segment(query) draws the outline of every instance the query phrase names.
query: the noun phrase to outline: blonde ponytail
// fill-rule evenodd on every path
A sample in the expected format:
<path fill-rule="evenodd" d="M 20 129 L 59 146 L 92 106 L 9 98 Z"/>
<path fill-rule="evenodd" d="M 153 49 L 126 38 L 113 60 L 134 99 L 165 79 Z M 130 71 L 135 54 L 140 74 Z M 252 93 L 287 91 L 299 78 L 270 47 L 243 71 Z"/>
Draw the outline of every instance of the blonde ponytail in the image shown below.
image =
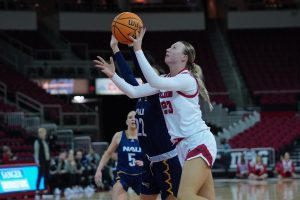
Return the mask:
<path fill-rule="evenodd" d="M 191 68 L 190 70 L 193 75 L 197 80 L 200 88 L 199 93 L 202 98 L 209 104 L 210 111 L 212 111 L 213 107 L 211 102 L 210 99 L 208 92 L 204 83 L 204 79 L 202 70 L 200 66 L 194 63 L 193 63 Z"/>
<path fill-rule="evenodd" d="M 186 65 L 187 68 L 193 75 L 197 80 L 200 87 L 200 95 L 209 105 L 210 110 L 214 109 L 213 108 L 209 95 L 204 83 L 204 78 L 202 70 L 200 66 L 194 63 L 195 57 L 196 57 L 196 53 L 194 47 L 189 43 L 185 41 L 179 41 L 184 44 L 185 48 L 183 53 L 186 55 L 187 55 L 188 59 Z"/>

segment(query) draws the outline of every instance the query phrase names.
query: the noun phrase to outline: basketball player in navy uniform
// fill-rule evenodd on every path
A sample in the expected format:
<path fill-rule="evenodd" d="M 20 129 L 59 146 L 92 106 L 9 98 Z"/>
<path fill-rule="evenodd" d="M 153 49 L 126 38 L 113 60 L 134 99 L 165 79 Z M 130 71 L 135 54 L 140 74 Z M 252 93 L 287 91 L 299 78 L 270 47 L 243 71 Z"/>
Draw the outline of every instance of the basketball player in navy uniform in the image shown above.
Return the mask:
<path fill-rule="evenodd" d="M 145 155 L 142 151 L 137 139 L 137 129 L 135 117 L 136 113 L 135 111 L 128 112 L 126 123 L 128 127 L 127 130 L 118 132 L 114 135 L 110 144 L 99 163 L 95 177 L 95 182 L 98 186 L 101 183 L 102 175 L 101 171 L 108 162 L 111 157 L 116 150 L 118 154 L 117 168 L 116 169 L 115 183 L 112 190 L 112 200 L 123 200 L 127 199 L 127 193 L 129 186 L 134 190 L 136 194 L 140 195 L 141 185 L 141 175 L 143 172 L 143 158 Z"/>
<path fill-rule="evenodd" d="M 160 193 L 163 200 L 169 200 L 176 199 L 182 170 L 175 147 L 171 142 L 160 105 L 158 94 L 139 99 L 136 106 L 136 114 L 138 133 L 138 137 L 140 145 L 148 157 L 144 160 L 144 167 L 146 171 L 142 176 L 142 180 L 141 199 L 146 200 L 156 200 Z M 119 50 L 117 41 L 112 35 L 111 44 L 110 44 L 119 67 L 121 74 L 125 80 L 132 85 L 138 85 L 138 83 L 124 58 Z M 135 54 L 131 47 L 132 56 L 137 70 L 140 70 Z M 147 82 L 141 72 L 143 82 Z"/>

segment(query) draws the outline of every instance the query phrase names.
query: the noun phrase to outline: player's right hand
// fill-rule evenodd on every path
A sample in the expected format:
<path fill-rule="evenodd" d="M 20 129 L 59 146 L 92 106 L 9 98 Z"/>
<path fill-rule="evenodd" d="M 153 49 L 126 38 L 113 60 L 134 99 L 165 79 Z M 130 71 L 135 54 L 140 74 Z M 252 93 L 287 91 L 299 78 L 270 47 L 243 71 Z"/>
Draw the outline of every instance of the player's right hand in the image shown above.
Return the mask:
<path fill-rule="evenodd" d="M 146 27 L 144 27 L 142 28 L 140 34 L 137 30 L 136 33 L 136 38 L 134 38 L 131 36 L 128 37 L 133 41 L 133 46 L 135 51 L 141 50 L 142 48 L 142 41 L 146 31 Z"/>
<path fill-rule="evenodd" d="M 108 63 L 101 57 L 99 56 L 98 55 L 96 60 L 93 60 L 94 64 L 94 65 L 96 68 L 100 68 L 103 73 L 110 78 L 112 78 L 115 73 L 115 67 L 114 62 L 112 57 L 110 57 L 110 63 Z"/>
<path fill-rule="evenodd" d="M 143 161 L 139 160 L 136 160 L 135 163 L 136 165 L 141 167 L 142 166 L 144 165 Z"/>
<path fill-rule="evenodd" d="M 102 185 L 102 174 L 101 170 L 97 170 L 97 171 L 94 177 L 95 184 L 99 187 Z"/>

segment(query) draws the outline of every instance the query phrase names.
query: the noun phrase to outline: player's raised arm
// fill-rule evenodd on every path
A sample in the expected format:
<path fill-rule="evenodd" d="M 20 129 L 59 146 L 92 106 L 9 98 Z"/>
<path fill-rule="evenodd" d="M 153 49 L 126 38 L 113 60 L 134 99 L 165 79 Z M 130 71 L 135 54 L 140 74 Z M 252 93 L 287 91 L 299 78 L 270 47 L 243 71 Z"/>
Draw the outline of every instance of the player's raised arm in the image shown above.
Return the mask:
<path fill-rule="evenodd" d="M 100 69 L 105 74 L 116 84 L 118 88 L 124 92 L 128 97 L 133 98 L 138 98 L 155 94 L 159 92 L 159 90 L 152 87 L 148 84 L 144 84 L 137 86 L 133 86 L 127 83 L 115 73 L 115 68 L 114 63 L 112 57 L 110 59 L 110 63 L 107 63 L 102 57 L 98 56 L 97 55 L 98 60 L 94 60 L 95 66 L 96 67 Z"/>
<path fill-rule="evenodd" d="M 190 86 L 196 84 L 190 78 L 188 74 L 182 74 L 172 77 L 163 77 L 158 75 L 152 67 L 146 58 L 143 52 L 141 47 L 142 45 L 142 40 L 145 33 L 146 29 L 142 29 L 141 33 L 140 34 L 136 33 L 136 38 L 130 37 L 133 41 L 135 53 L 140 67 L 146 79 L 151 86 L 158 89 L 163 90 L 183 91 L 192 89 Z"/>
<path fill-rule="evenodd" d="M 142 71 L 145 77 L 148 82 L 152 87 L 162 90 L 184 91 L 191 89 L 191 85 L 195 85 L 195 80 L 191 79 L 189 74 L 179 74 L 173 77 L 163 77 L 158 75 L 154 70 L 147 60 L 142 50 L 140 50 L 135 52 Z"/>
<path fill-rule="evenodd" d="M 131 85 L 135 86 L 139 85 L 139 84 L 136 79 L 134 75 L 120 50 L 119 50 L 118 46 L 118 42 L 114 36 L 113 34 L 111 37 L 110 45 L 114 54 L 114 58 L 116 61 L 119 67 L 119 70 L 121 75 L 127 83 L 131 84 Z"/>
<path fill-rule="evenodd" d="M 147 81 L 141 70 L 140 66 L 135 53 L 133 46 L 130 46 L 130 53 L 132 57 L 134 65 L 134 66 L 137 70 L 139 74 L 140 75 L 143 82 L 143 83 L 147 83 Z"/>

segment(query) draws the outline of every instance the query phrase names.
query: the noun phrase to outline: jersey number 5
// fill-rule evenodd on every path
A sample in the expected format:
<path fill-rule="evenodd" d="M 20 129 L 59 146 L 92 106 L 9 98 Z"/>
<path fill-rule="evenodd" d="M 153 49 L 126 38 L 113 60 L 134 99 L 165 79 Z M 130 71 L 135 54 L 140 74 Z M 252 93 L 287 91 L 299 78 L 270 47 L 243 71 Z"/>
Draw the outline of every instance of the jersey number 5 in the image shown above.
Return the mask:
<path fill-rule="evenodd" d="M 173 109 L 172 105 L 170 101 L 162 101 L 161 103 L 161 107 L 164 114 L 169 114 L 173 113 Z"/>
<path fill-rule="evenodd" d="M 135 154 L 136 153 L 128 153 L 128 156 L 129 166 L 134 167 L 135 165 L 135 163 L 136 159 L 134 158 Z"/>

